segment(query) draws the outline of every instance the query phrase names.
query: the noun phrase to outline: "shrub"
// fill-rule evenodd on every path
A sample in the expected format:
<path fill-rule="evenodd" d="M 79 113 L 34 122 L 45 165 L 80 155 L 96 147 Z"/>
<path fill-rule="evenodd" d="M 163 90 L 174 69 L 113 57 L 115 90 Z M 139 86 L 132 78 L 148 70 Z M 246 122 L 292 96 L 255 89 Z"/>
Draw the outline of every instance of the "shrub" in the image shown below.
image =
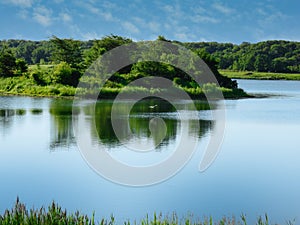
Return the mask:
<path fill-rule="evenodd" d="M 33 71 L 31 74 L 31 76 L 34 81 L 37 85 L 45 86 L 46 85 L 46 81 L 44 80 L 43 73 L 40 71 Z"/>
<path fill-rule="evenodd" d="M 2 48 L 0 52 L 0 76 L 5 77 L 9 77 L 14 75 L 14 71 L 16 68 L 16 59 L 14 55 L 11 50 L 12 49 Z"/>
<path fill-rule="evenodd" d="M 20 75 L 28 71 L 28 66 L 26 62 L 23 58 L 20 58 L 16 60 L 16 69 L 17 69 L 16 73 Z"/>
<path fill-rule="evenodd" d="M 55 67 L 53 72 L 52 75 L 52 82 L 58 84 L 68 85 L 73 86 L 77 86 L 79 81 L 80 76 L 80 72 L 72 68 L 71 67 L 70 65 L 65 62 L 61 62 Z"/>

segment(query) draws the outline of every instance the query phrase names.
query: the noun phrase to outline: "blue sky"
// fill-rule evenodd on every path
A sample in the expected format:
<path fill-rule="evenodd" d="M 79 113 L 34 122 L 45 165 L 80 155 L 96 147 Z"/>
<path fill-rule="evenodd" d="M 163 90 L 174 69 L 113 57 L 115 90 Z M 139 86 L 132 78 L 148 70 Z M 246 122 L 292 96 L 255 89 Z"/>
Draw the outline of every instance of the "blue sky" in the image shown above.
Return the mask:
<path fill-rule="evenodd" d="M 108 1 L 102 0 L 0 0 L 0 39 L 20 39 L 43 40 L 47 39 L 53 35 L 63 38 L 71 38 L 85 40 L 99 38 L 111 34 L 121 35 L 136 40 L 154 40 L 160 34 L 171 40 L 187 41 L 210 41 L 240 43 L 244 41 L 251 42 L 256 42 L 264 40 L 279 39 L 300 41 L 300 0 L 294 0 L 209 0 L 173 0 L 160 1 L 156 0 L 114 0 Z"/>

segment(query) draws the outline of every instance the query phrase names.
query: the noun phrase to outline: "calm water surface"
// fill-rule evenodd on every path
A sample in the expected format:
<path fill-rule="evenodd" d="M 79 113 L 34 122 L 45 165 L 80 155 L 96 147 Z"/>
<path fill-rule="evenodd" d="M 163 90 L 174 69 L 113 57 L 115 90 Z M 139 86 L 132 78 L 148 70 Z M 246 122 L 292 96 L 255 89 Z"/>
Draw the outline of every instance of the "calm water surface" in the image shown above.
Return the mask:
<path fill-rule="evenodd" d="M 198 172 L 198 166 L 205 148 L 214 130 L 214 123 L 211 119 L 211 112 L 205 104 L 197 103 L 199 117 L 188 120 L 189 136 L 200 139 L 200 145 L 190 162 L 175 176 L 164 182 L 151 186 L 136 188 L 119 185 L 106 180 L 90 169 L 78 150 L 73 133 L 71 112 L 72 108 L 72 101 L 43 98 L 15 97 L 0 97 L 0 213 L 12 206 L 17 196 L 29 206 L 39 207 L 50 204 L 52 199 L 70 211 L 78 210 L 90 214 L 95 211 L 98 218 L 114 214 L 119 221 L 140 219 L 154 212 L 169 214 L 176 212 L 180 217 L 192 213 L 196 219 L 212 215 L 217 219 L 223 216 L 239 216 L 244 212 L 250 222 L 267 212 L 272 221 L 282 223 L 289 219 L 300 218 L 300 81 L 262 81 L 238 80 L 240 87 L 251 93 L 271 95 L 267 98 L 232 100 L 226 100 L 226 132 L 219 155 L 211 167 L 203 173 Z M 135 106 L 130 119 L 130 126 L 137 138 L 147 143 L 155 145 L 160 142 L 160 136 L 151 136 L 149 129 L 149 120 L 155 115 L 163 118 L 167 127 L 166 138 L 157 146 L 156 150 L 140 156 L 135 156 L 124 148 L 115 136 L 109 118 L 112 103 L 108 101 L 98 103 L 95 115 L 88 101 L 83 101 L 78 110 L 86 116 L 86 126 L 91 126 L 90 135 L 97 144 L 107 147 L 114 157 L 137 164 L 154 163 L 163 160 L 172 154 L 180 137 L 181 125 L 176 112 L 171 105 L 160 102 L 141 102 Z M 177 102 L 183 111 L 189 112 L 189 106 L 183 102 Z M 194 125 L 200 120 L 200 130 L 193 130 Z M 158 104 L 157 108 L 149 111 L 149 105 Z M 97 121 L 96 126 L 92 126 L 93 120 Z"/>

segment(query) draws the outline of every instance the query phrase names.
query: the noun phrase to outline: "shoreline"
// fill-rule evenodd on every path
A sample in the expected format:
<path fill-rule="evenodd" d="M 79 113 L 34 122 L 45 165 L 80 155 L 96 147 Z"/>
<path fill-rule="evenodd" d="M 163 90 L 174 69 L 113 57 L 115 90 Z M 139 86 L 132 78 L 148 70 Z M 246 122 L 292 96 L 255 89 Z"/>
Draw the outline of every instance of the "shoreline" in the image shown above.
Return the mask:
<path fill-rule="evenodd" d="M 81 99 L 85 100 L 94 99 L 93 97 L 86 96 L 80 97 L 73 95 L 74 96 L 54 95 L 40 95 L 24 93 L 16 93 L 4 92 L 0 91 L 0 97 L 24 97 L 41 98 L 45 98 L 64 99 L 72 100 L 77 99 Z M 223 95 L 225 100 L 235 100 L 253 98 L 261 98 L 263 97 L 258 97 L 255 95 L 249 94 L 245 92 L 245 95 L 239 96 L 226 96 L 226 91 L 224 94 L 222 91 L 222 95 Z M 203 101 L 207 100 L 205 96 L 201 95 L 202 96 L 196 97 L 194 96 L 187 100 L 199 100 Z M 99 100 L 113 100 L 116 98 L 113 96 L 103 96 L 100 98 L 97 99 Z M 149 95 L 150 96 L 145 98 L 148 99 L 157 98 L 157 97 Z M 175 97 L 172 99 L 177 100 L 185 100 L 187 99 L 180 99 Z M 136 98 L 126 98 L 128 99 L 123 99 L 126 100 L 133 100 Z M 221 100 L 216 98 L 215 100 Z M 139 93 L 134 93 L 137 94 Z"/>
<path fill-rule="evenodd" d="M 265 72 L 245 71 L 222 70 L 218 70 L 220 73 L 222 75 L 229 78 L 234 79 L 238 79 L 257 80 L 276 80 L 280 81 L 283 80 L 300 81 L 300 73 L 283 73 Z"/>

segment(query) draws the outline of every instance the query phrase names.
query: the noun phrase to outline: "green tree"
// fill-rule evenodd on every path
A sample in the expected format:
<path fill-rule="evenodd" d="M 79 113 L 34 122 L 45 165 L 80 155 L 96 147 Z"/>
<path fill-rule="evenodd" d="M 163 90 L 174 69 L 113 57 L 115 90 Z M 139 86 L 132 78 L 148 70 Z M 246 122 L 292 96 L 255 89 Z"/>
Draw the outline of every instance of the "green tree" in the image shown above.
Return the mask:
<path fill-rule="evenodd" d="M 146 62 L 139 62 L 133 65 L 131 72 L 134 76 L 138 76 L 142 77 L 149 76 L 160 76 L 168 78 L 172 80 L 175 76 L 175 70 L 173 66 L 164 63 L 154 62 L 144 61 Z"/>
<path fill-rule="evenodd" d="M 13 76 L 14 75 L 14 71 L 16 68 L 16 59 L 11 49 L 7 47 L 3 46 L 0 52 L 0 76 L 5 77 Z"/>
<path fill-rule="evenodd" d="M 44 86 L 47 85 L 46 78 L 45 80 L 43 72 L 39 69 L 35 70 L 30 74 L 30 75 L 34 82 L 38 85 Z"/>
<path fill-rule="evenodd" d="M 277 43 L 279 44 L 274 44 L 271 46 L 269 54 L 273 56 L 274 58 L 278 58 L 284 56 L 284 54 L 286 51 L 284 47 L 281 43 Z"/>
<path fill-rule="evenodd" d="M 36 43 L 32 41 L 28 41 L 22 40 L 18 43 L 20 44 L 15 48 L 15 54 L 16 58 L 23 58 L 28 64 L 32 64 L 32 53 L 36 47 Z"/>
<path fill-rule="evenodd" d="M 260 72 L 264 72 L 268 71 L 270 67 L 269 63 L 269 59 L 267 55 L 262 54 L 258 54 L 260 55 L 257 55 L 254 62 L 254 66 L 255 70 Z"/>
<path fill-rule="evenodd" d="M 57 63 L 64 62 L 68 64 L 73 68 L 80 69 L 82 66 L 82 55 L 81 42 L 76 40 L 70 39 L 61 39 L 55 36 L 53 36 L 50 40 L 54 47 L 52 55 L 52 60 Z"/>
<path fill-rule="evenodd" d="M 90 66 L 93 62 L 97 60 L 99 56 L 103 55 L 106 51 L 106 49 L 97 45 L 98 44 L 94 44 L 92 48 L 85 51 L 84 54 L 84 60 L 86 67 Z"/>
<path fill-rule="evenodd" d="M 106 36 L 103 38 L 94 42 L 94 45 L 99 46 L 97 47 L 103 48 L 107 51 L 113 50 L 112 49 L 120 46 L 126 44 L 132 43 L 132 40 L 128 38 L 125 38 L 120 36 L 114 35 L 109 35 L 111 36 Z"/>
<path fill-rule="evenodd" d="M 248 53 L 250 54 L 245 54 L 240 56 L 238 60 L 238 69 L 242 71 L 253 71 L 255 70 L 254 63 L 255 59 L 255 55 L 252 53 Z"/>
<path fill-rule="evenodd" d="M 65 62 L 62 62 L 55 66 L 52 76 L 52 82 L 55 83 L 63 84 L 64 85 L 77 86 L 78 82 L 79 82 L 80 74 L 76 69 L 73 68 L 72 69 L 70 65 Z"/>
<path fill-rule="evenodd" d="M 84 52 L 84 59 L 86 66 L 87 67 L 91 65 L 95 60 L 97 60 L 99 56 L 100 56 L 106 52 L 111 50 L 122 45 L 132 43 L 132 40 L 130 39 L 115 35 L 109 35 L 111 36 L 106 36 L 103 38 L 99 40 L 95 40 L 92 47 Z M 130 72 L 131 66 L 124 71 L 123 72 L 123 73 L 127 73 Z"/>
<path fill-rule="evenodd" d="M 206 63 L 211 70 L 215 76 L 220 86 L 222 86 L 228 88 L 237 88 L 237 82 L 232 80 L 229 78 L 223 76 L 219 73 L 217 68 L 218 62 L 215 58 L 204 49 L 200 49 L 195 51 L 198 56 Z"/>
<path fill-rule="evenodd" d="M 157 38 L 157 40 L 161 41 L 172 42 L 170 40 L 166 39 L 163 35 L 159 35 Z"/>
<path fill-rule="evenodd" d="M 26 61 L 24 60 L 26 59 L 20 58 L 16 60 L 16 64 L 17 74 L 21 74 L 27 72 L 28 70 L 28 66 Z"/>
<path fill-rule="evenodd" d="M 276 58 L 272 60 L 272 70 L 275 72 L 289 72 L 288 66 L 289 64 L 287 59 L 283 57 L 278 57 L 280 58 Z"/>
<path fill-rule="evenodd" d="M 33 50 L 31 57 L 32 62 L 35 64 L 39 64 L 44 61 L 44 62 L 48 62 L 51 56 L 51 49 L 47 48 L 47 45 L 45 44 L 43 45 L 38 47 Z"/>

